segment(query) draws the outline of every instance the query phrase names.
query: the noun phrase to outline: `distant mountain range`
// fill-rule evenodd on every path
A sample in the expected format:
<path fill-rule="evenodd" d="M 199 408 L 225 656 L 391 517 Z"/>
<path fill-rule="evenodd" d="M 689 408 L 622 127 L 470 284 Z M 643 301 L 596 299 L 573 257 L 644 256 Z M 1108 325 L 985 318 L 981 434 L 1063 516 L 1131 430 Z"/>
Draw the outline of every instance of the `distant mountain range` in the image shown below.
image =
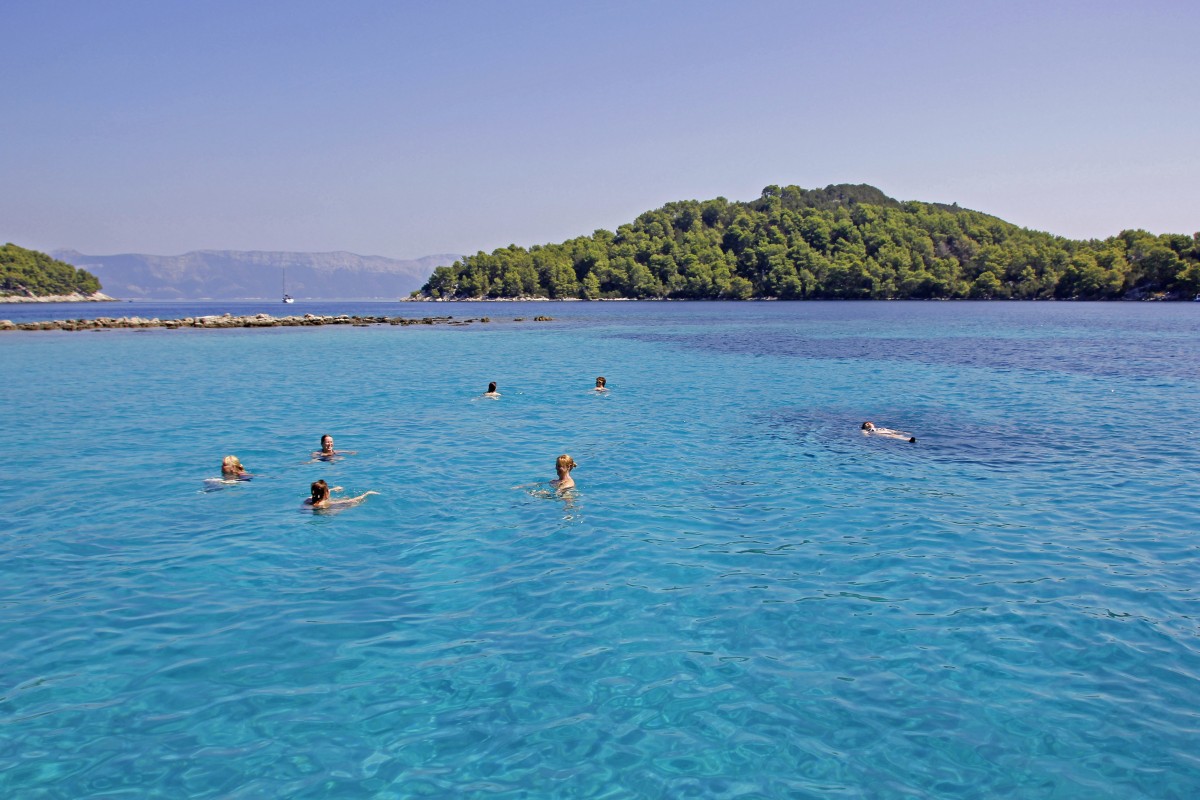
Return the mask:
<path fill-rule="evenodd" d="M 60 250 L 49 254 L 54 258 L 90 272 L 98 278 L 105 293 L 116 298 L 138 300 L 279 299 L 285 291 L 297 299 L 400 299 L 421 286 L 436 267 L 452 264 L 462 256 L 450 254 L 431 255 L 416 259 L 402 260 L 344 252 L 312 253 L 257 251 L 196 251 L 174 256 L 140 254 L 88 255 L 72 250 Z"/>

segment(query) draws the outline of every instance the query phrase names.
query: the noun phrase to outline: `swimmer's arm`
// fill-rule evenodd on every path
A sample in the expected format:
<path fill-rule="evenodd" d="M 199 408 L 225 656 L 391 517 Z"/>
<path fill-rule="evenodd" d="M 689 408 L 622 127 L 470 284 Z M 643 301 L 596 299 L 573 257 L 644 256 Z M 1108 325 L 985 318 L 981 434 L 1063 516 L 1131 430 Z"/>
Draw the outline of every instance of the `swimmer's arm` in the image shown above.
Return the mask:
<path fill-rule="evenodd" d="M 351 506 L 359 504 L 369 496 L 379 494 L 378 492 L 371 490 L 355 497 L 343 499 L 338 502 L 346 506 Z"/>

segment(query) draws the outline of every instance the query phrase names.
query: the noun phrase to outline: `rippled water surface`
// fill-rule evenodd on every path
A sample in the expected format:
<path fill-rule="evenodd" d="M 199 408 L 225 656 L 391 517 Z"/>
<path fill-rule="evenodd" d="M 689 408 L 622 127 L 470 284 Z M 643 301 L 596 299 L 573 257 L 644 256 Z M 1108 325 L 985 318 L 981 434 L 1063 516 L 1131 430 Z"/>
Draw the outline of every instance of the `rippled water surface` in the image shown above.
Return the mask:
<path fill-rule="evenodd" d="M 0 334 L 9 460 L 0 560 L 0 796 L 17 798 L 700 797 L 775 798 L 1193 798 L 1200 795 L 1200 658 L 1196 409 L 1200 407 L 1200 305 L 915 303 L 575 304 L 341 308 L 346 313 L 490 315 L 491 323 L 462 326 Z M 376 497 L 337 515 L 306 514 L 299 505 L 316 478 Z M 577 495 L 560 499 L 529 483 L 549 480 L 560 452 L 576 459 Z M 257 475 L 250 483 L 204 492 L 230 452 Z M 356 454 L 336 463 L 305 463 L 324 432 Z M 861 436 L 863 419 L 914 433 L 917 444 Z M 608 378 L 608 395 L 589 391 L 597 374 Z M 478 398 L 493 379 L 503 397 Z"/>

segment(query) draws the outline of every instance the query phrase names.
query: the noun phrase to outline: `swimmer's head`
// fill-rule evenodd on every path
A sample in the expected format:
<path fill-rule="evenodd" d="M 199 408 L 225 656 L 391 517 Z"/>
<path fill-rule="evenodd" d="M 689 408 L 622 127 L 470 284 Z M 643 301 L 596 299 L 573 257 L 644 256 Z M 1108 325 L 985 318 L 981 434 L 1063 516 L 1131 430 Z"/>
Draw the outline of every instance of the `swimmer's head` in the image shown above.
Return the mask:
<path fill-rule="evenodd" d="M 311 503 L 314 504 L 324 501 L 329 497 L 330 490 L 328 485 L 325 480 L 319 479 L 311 484 L 310 490 L 311 492 Z"/>
<path fill-rule="evenodd" d="M 602 377 L 597 377 L 596 382 L 596 388 L 604 388 L 606 384 L 606 378 Z"/>
<path fill-rule="evenodd" d="M 496 382 L 490 382 L 488 386 L 488 393 L 495 393 L 497 390 L 497 386 Z"/>
<path fill-rule="evenodd" d="M 560 472 L 568 472 L 577 466 L 571 456 L 565 454 L 558 457 L 556 463 L 556 469 Z"/>
<path fill-rule="evenodd" d="M 222 472 L 228 474 L 239 474 L 245 471 L 245 469 L 238 458 L 233 455 L 225 456 L 222 462 Z"/>
<path fill-rule="evenodd" d="M 321 449 L 325 452 L 333 452 L 333 445 L 334 441 L 332 435 L 326 434 L 321 437 Z"/>
<path fill-rule="evenodd" d="M 916 443 L 917 441 L 916 437 L 910 437 L 909 442 L 910 443 Z"/>
<path fill-rule="evenodd" d="M 871 431 L 875 429 L 875 427 L 873 423 L 869 421 L 864 421 L 861 426 L 861 429 L 865 431 Z"/>

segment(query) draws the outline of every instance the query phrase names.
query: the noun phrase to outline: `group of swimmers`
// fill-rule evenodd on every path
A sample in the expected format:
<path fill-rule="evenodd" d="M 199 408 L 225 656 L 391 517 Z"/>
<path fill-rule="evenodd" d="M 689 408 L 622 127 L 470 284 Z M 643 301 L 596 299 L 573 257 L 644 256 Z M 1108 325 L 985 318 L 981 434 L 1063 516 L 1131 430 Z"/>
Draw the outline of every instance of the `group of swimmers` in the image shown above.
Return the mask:
<path fill-rule="evenodd" d="M 310 497 L 304 501 L 304 505 L 314 510 L 326 510 L 346 508 L 359 504 L 369 496 L 378 493 L 372 490 L 354 497 L 333 497 L 333 494 L 343 492 L 340 486 L 330 487 L 323 478 L 310 484 Z M 556 460 L 555 468 L 557 477 L 549 483 L 557 495 L 561 495 L 576 487 L 571 472 L 577 466 L 570 454 L 562 454 Z M 310 463 L 317 461 L 332 462 L 348 455 L 357 455 L 356 451 L 339 451 L 335 449 L 333 436 L 326 434 L 321 437 L 319 450 L 312 453 Z M 247 481 L 253 477 L 235 455 L 228 455 L 222 461 L 222 482 Z M 873 422 L 864 421 L 860 427 L 864 435 L 873 435 L 916 443 L 918 439 L 905 432 L 876 426 Z M 493 398 L 502 397 L 497 388 L 497 382 L 489 382 L 484 397 Z M 607 392 L 606 378 L 597 376 L 593 392 Z"/>
<path fill-rule="evenodd" d="M 481 396 L 491 398 L 498 398 L 502 396 L 497 389 L 497 383 L 493 381 L 488 384 L 487 391 Z M 593 391 L 601 393 L 607 392 L 606 381 L 605 377 L 601 376 L 596 378 L 596 382 Z"/>
<path fill-rule="evenodd" d="M 345 497 L 335 498 L 331 494 L 343 492 L 342 486 L 330 487 L 324 479 L 320 479 L 310 484 L 310 496 L 302 504 L 315 510 L 336 509 L 350 507 L 361 503 L 365 498 L 378 492 L 371 490 L 355 497 Z M 334 448 L 334 441 L 332 435 L 324 434 L 320 441 L 321 449 L 312 453 L 309 464 L 318 461 L 333 462 L 346 455 L 356 455 L 358 451 L 339 451 Z"/>
<path fill-rule="evenodd" d="M 354 497 L 333 497 L 344 490 L 341 486 L 330 487 L 323 478 L 310 484 L 310 497 L 304 500 L 303 505 L 314 510 L 329 510 L 346 508 L 359 504 L 369 496 L 379 493 L 372 490 Z M 557 477 L 549 483 L 556 493 L 562 494 L 576 487 L 570 472 L 577 466 L 571 455 L 564 454 L 557 457 L 555 466 Z M 221 478 L 217 483 L 225 484 L 249 480 L 253 478 L 236 455 L 228 455 L 222 459 Z M 326 434 L 321 437 L 319 450 L 312 452 L 309 464 L 318 461 L 333 462 L 345 456 L 356 455 L 356 451 L 340 451 L 335 449 L 333 436 Z M 491 398 L 500 398 L 496 382 L 490 382 L 484 396 Z M 603 376 L 596 378 L 594 392 L 607 392 L 606 380 Z"/>
<path fill-rule="evenodd" d="M 330 487 L 324 479 L 320 479 L 310 484 L 310 497 L 304 501 L 304 506 L 317 510 L 339 509 L 359 504 L 367 497 L 379 493 L 373 490 L 354 497 L 335 497 L 331 495 L 344 491 L 341 486 Z M 252 480 L 253 474 L 248 472 L 238 457 L 234 455 L 227 455 L 222 461 L 220 483 L 228 483 Z M 321 437 L 319 450 L 312 453 L 310 463 L 317 461 L 333 462 L 346 455 L 355 455 L 357 451 L 339 451 L 334 448 L 334 441 L 332 435 L 326 434 Z"/>

